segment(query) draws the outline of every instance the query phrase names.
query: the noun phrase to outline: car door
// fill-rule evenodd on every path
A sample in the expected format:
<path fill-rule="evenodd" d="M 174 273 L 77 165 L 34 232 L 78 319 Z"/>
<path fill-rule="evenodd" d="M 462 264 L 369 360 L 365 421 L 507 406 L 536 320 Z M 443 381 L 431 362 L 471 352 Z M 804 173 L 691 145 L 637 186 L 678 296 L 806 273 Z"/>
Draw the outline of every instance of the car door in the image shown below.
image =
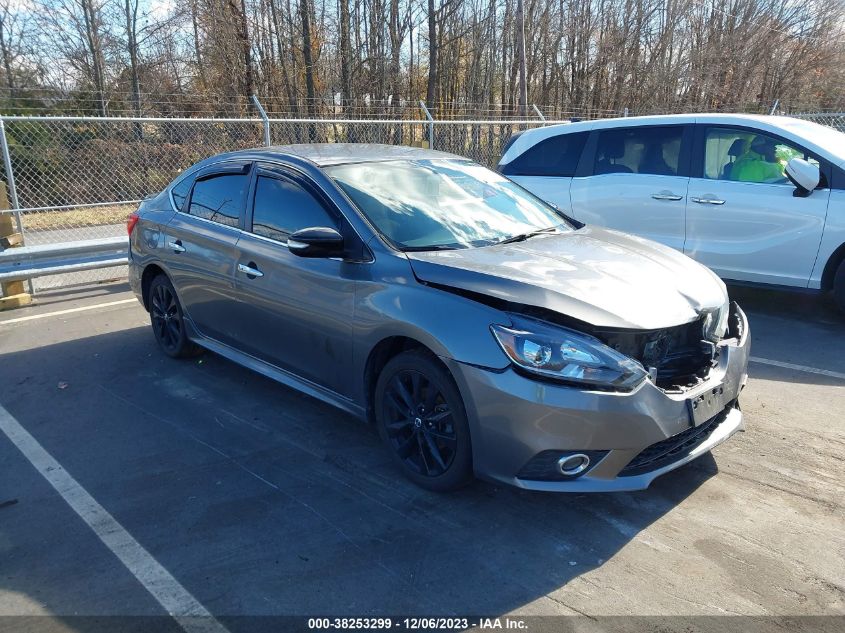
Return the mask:
<path fill-rule="evenodd" d="M 690 150 L 692 138 L 692 127 L 684 125 L 666 125 L 662 126 L 635 126 L 601 129 L 593 131 L 575 177 L 570 188 L 572 213 L 577 219 L 590 224 L 596 224 L 655 240 L 679 250 L 683 249 L 685 234 L 685 216 Z"/>
<path fill-rule="evenodd" d="M 198 173 L 187 196 L 182 200 L 182 194 L 172 200 L 177 210 L 164 232 L 162 257 L 186 314 L 200 334 L 227 343 L 234 341 L 234 329 L 231 321 L 236 249 L 250 178 L 250 162 L 237 161 L 218 164 L 205 169 Z"/>
<path fill-rule="evenodd" d="M 347 239 L 353 239 L 340 213 L 310 180 L 304 176 L 272 165 L 261 165 L 257 168 L 247 215 L 247 229 L 237 244 L 236 292 L 239 299 L 239 346 L 249 354 L 342 395 L 349 396 L 353 382 L 349 378 L 352 362 L 352 323 L 355 280 L 361 264 L 337 259 L 315 259 L 298 257 L 288 249 L 287 240 L 294 231 L 311 227 L 329 227 L 339 229 Z"/>
<path fill-rule="evenodd" d="M 808 284 L 822 236 L 830 192 L 823 178 L 820 188 L 807 197 L 796 197 L 794 187 L 782 173 L 786 163 L 791 157 L 805 157 L 819 164 L 819 160 L 794 143 L 776 135 L 741 126 L 698 125 L 697 129 L 694 170 L 689 189 L 685 253 L 713 270 L 725 279 L 804 287 Z"/>
<path fill-rule="evenodd" d="M 553 204 L 565 213 L 569 214 L 571 209 L 570 186 L 590 132 L 577 132 L 575 133 L 563 133 L 541 140 L 508 163 L 501 165 L 500 170 L 502 174 L 507 176 L 542 199 Z"/>

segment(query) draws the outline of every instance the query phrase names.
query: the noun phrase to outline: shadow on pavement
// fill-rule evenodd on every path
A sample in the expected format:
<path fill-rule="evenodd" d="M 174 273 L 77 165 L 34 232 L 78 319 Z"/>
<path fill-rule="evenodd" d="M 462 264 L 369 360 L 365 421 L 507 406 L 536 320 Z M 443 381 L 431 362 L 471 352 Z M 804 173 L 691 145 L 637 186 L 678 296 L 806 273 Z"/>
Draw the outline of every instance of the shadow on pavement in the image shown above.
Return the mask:
<path fill-rule="evenodd" d="M 769 288 L 738 285 L 729 285 L 728 289 L 731 299 L 737 301 L 746 312 L 751 311 L 760 312 L 770 316 L 776 316 L 807 321 L 841 325 L 845 328 L 845 316 L 837 308 L 830 294 L 825 294 Z"/>

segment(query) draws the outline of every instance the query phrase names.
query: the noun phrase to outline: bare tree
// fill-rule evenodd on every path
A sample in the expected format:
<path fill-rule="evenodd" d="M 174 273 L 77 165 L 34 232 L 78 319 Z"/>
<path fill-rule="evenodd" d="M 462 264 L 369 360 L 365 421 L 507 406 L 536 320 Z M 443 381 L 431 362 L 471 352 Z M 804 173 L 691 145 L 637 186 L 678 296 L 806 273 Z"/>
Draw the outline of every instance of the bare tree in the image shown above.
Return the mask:
<path fill-rule="evenodd" d="M 5 89 L 13 96 L 29 89 L 65 89 L 90 100 L 93 111 L 102 114 L 126 101 L 135 114 L 152 107 L 166 108 L 177 96 L 183 111 L 200 111 L 203 102 L 220 104 L 215 113 L 239 113 L 253 92 L 285 113 L 313 115 L 339 97 L 341 106 L 398 116 L 402 107 L 422 99 L 441 116 L 479 113 L 478 102 L 495 104 L 496 114 L 530 116 L 527 107 L 533 102 L 556 108 L 557 114 L 617 112 L 627 106 L 638 112 L 684 109 L 766 108 L 775 99 L 821 106 L 837 105 L 845 88 L 845 6 L 841 0 L 831 3 L 820 0 L 581 0 L 191 0 L 168 10 L 146 11 L 145 0 L 35 0 L 38 11 L 26 11 L 14 0 L 0 0 L 0 65 Z M 38 27 L 24 37 L 22 27 Z"/>
<path fill-rule="evenodd" d="M 13 101 L 17 95 L 18 77 L 19 72 L 18 63 L 25 54 L 25 42 L 30 34 L 30 21 L 25 13 L 16 10 L 16 4 L 11 0 L 0 0 L 0 54 L 4 76 L 4 81 L 9 91 L 9 96 Z"/>
<path fill-rule="evenodd" d="M 528 94 L 527 91 L 527 69 L 525 43 L 525 34 L 524 5 L 523 0 L 517 0 L 516 15 L 516 51 L 519 67 L 519 90 L 518 101 L 519 115 L 525 118 L 527 111 Z"/>

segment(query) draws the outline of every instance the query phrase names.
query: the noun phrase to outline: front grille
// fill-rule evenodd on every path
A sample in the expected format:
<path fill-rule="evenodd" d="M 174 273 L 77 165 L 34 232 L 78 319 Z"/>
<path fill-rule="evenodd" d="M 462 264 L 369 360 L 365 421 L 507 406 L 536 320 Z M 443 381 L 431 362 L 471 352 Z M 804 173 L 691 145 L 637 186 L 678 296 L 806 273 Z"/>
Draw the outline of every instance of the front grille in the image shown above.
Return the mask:
<path fill-rule="evenodd" d="M 704 423 L 696 427 L 688 429 L 669 438 L 651 445 L 642 451 L 620 472 L 618 476 L 634 476 L 653 471 L 677 461 L 688 455 L 693 450 L 707 440 L 710 436 L 726 418 L 735 405 L 733 401 L 723 411 Z"/>

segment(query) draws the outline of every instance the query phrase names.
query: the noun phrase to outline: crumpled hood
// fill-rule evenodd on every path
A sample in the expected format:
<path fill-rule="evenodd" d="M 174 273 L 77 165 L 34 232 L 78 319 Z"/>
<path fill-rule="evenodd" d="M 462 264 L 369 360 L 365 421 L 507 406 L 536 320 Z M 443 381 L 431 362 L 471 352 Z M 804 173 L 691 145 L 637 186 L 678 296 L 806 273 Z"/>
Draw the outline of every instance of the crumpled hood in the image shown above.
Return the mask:
<path fill-rule="evenodd" d="M 416 277 L 422 281 L 465 290 L 520 304 L 546 308 L 598 327 L 633 329 L 656 329 L 688 323 L 698 318 L 701 311 L 722 307 L 727 297 L 724 283 L 710 270 L 672 249 L 645 239 L 597 227 L 590 226 L 560 234 L 539 235 L 517 243 L 459 250 L 411 252 L 407 254 Z"/>

